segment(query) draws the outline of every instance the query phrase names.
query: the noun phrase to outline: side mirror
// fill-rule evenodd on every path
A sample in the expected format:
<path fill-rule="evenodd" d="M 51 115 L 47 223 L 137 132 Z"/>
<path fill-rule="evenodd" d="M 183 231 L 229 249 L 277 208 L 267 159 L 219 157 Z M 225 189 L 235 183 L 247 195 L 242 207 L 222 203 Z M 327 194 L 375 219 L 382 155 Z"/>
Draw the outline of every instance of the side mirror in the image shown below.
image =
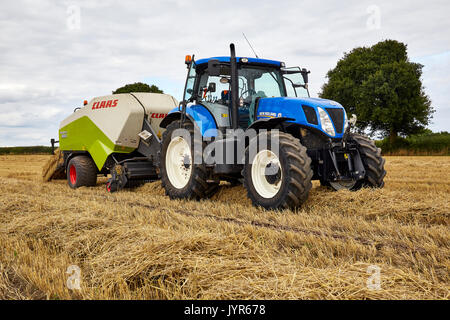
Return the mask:
<path fill-rule="evenodd" d="M 357 121 L 357 117 L 356 114 L 352 114 L 352 116 L 348 121 L 351 126 L 354 126 L 355 125 Z"/>
<path fill-rule="evenodd" d="M 311 71 L 307 71 L 304 67 L 301 71 L 303 79 L 305 84 L 308 84 L 309 80 L 308 82 L 308 75 L 310 72 Z"/>
<path fill-rule="evenodd" d="M 210 76 L 220 76 L 221 71 L 220 64 L 219 60 L 209 60 L 208 62 L 208 66 L 207 71 Z"/>
<path fill-rule="evenodd" d="M 210 84 L 209 82 L 208 88 L 208 92 L 212 92 L 210 93 L 216 92 L 216 83 L 212 82 Z"/>

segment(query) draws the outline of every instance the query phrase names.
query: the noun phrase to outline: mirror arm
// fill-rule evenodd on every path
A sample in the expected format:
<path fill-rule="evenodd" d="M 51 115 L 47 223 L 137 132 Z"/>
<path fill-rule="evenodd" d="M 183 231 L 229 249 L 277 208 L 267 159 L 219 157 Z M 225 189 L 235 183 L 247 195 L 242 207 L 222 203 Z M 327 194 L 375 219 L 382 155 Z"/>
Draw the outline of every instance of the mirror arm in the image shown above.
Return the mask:
<path fill-rule="evenodd" d="M 282 74 L 298 74 L 303 72 L 300 70 L 281 70 Z"/>
<path fill-rule="evenodd" d="M 297 96 L 298 98 L 297 93 L 295 89 L 295 85 L 292 80 L 283 76 L 284 79 L 289 81 L 291 84 L 294 90 L 296 98 Z"/>

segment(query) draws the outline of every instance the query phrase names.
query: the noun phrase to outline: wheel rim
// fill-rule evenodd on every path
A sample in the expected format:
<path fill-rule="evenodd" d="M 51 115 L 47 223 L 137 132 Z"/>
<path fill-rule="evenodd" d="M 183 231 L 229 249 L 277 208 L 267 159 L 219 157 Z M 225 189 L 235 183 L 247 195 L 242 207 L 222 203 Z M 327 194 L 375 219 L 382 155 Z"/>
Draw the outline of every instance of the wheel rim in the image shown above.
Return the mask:
<path fill-rule="evenodd" d="M 72 185 L 75 185 L 76 182 L 76 178 L 77 174 L 76 173 L 76 169 L 74 165 L 71 165 L 69 171 L 70 181 Z"/>
<path fill-rule="evenodd" d="M 330 185 L 336 190 L 348 190 L 352 189 L 355 185 L 357 181 L 355 180 L 351 180 L 353 181 L 338 181 L 330 182 Z"/>
<path fill-rule="evenodd" d="M 175 188 L 180 189 L 184 188 L 188 183 L 190 179 L 192 171 L 192 162 L 191 149 L 189 145 L 185 139 L 179 136 L 171 140 L 169 144 L 167 149 L 165 162 L 167 175 L 170 182 Z"/>
<path fill-rule="evenodd" d="M 273 198 L 279 191 L 281 187 L 283 176 L 282 168 L 281 167 L 279 158 L 272 151 L 268 150 L 263 150 L 258 153 L 255 157 L 252 164 L 251 170 L 252 178 L 252 182 L 255 189 L 260 196 L 267 199 Z"/>

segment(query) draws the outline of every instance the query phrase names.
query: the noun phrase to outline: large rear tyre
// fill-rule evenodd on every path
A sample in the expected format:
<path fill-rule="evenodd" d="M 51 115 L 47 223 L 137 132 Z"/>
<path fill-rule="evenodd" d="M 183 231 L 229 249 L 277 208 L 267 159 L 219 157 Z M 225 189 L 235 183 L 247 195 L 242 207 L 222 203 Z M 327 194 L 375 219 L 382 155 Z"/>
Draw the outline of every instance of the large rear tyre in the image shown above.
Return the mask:
<path fill-rule="evenodd" d="M 386 172 L 384 168 L 385 160 L 382 156 L 380 148 L 376 147 L 375 142 L 367 137 L 357 134 L 351 134 L 350 138 L 356 141 L 359 147 L 359 151 L 366 171 L 366 176 L 361 185 L 360 187 L 384 188 L 384 177 L 386 176 Z"/>
<path fill-rule="evenodd" d="M 190 122 L 186 122 L 180 129 L 180 121 L 173 121 L 166 129 L 163 135 L 161 151 L 160 166 L 161 181 L 167 195 L 172 199 L 200 199 L 210 197 L 218 191 L 218 183 L 207 183 L 208 173 L 206 166 L 203 162 L 202 153 L 203 148 L 194 148 L 194 144 L 202 145 L 201 134 L 194 135 L 194 125 Z M 194 159 L 199 161 L 199 165 Z"/>
<path fill-rule="evenodd" d="M 298 207 L 305 202 L 312 187 L 311 181 L 313 174 L 311 166 L 311 160 L 306 152 L 306 148 L 300 144 L 300 141 L 289 134 L 281 132 L 261 132 L 250 144 L 246 151 L 246 162 L 244 168 L 244 185 L 253 204 L 268 209 L 274 209 L 293 208 Z M 257 141 L 267 141 L 267 147 L 258 149 L 253 156 L 251 153 L 251 144 Z"/>
<path fill-rule="evenodd" d="M 95 186 L 97 181 L 97 168 L 93 160 L 89 156 L 79 155 L 71 159 L 67 167 L 67 176 L 68 184 L 71 188 L 75 189 L 82 186 Z"/>

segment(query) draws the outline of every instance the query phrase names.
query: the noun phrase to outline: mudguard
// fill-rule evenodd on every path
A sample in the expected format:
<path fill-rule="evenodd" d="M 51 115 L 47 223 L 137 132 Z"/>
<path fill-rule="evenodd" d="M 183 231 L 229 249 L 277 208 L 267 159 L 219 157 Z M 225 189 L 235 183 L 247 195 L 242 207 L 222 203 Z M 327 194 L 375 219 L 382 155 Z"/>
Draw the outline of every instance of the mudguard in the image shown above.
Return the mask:
<path fill-rule="evenodd" d="M 201 133 L 203 137 L 215 137 L 218 135 L 217 131 L 218 127 L 214 118 L 210 111 L 205 107 L 201 105 L 191 105 L 186 107 L 186 117 L 191 120 Z M 166 128 L 171 122 L 176 120 L 181 119 L 182 114 L 178 107 L 170 111 L 167 117 L 162 121 L 160 125 L 162 128 Z"/>

